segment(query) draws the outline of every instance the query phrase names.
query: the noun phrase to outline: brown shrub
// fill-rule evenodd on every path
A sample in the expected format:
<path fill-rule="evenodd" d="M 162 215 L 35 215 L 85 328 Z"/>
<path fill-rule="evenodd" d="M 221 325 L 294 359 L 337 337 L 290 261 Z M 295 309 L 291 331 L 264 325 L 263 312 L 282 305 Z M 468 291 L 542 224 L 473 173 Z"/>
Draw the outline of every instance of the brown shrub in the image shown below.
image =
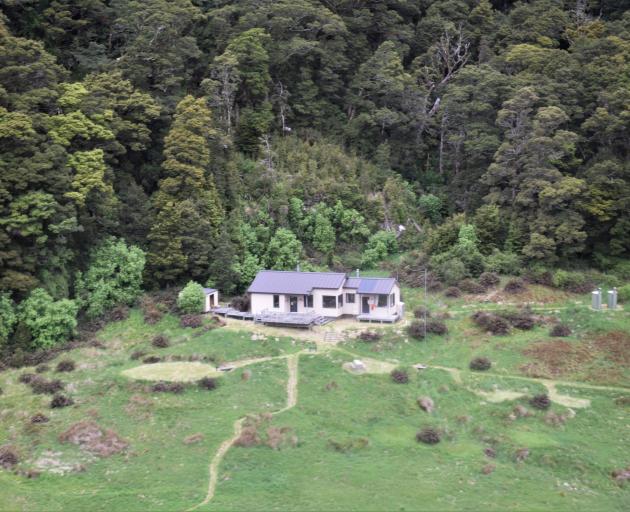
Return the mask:
<path fill-rule="evenodd" d="M 45 364 L 42 364 L 36 367 L 36 372 L 39 374 L 47 372 L 50 368 L 49 366 Z"/>
<path fill-rule="evenodd" d="M 448 333 L 448 329 L 443 321 L 435 319 L 427 320 L 427 332 L 438 335 L 444 335 Z"/>
<path fill-rule="evenodd" d="M 627 349 L 630 347 L 630 334 L 622 331 L 612 331 L 598 336 L 593 342 L 593 346 L 598 350 L 604 353 L 606 358 L 625 367 L 630 367 L 630 350 Z"/>
<path fill-rule="evenodd" d="M 492 464 L 487 464 L 483 466 L 482 471 L 482 472 L 484 475 L 488 475 L 495 471 L 496 467 L 496 465 Z"/>
<path fill-rule="evenodd" d="M 495 335 L 507 335 L 510 331 L 510 325 L 508 321 L 498 315 L 491 313 L 482 311 L 478 311 L 471 316 L 473 322 L 481 328 Z"/>
<path fill-rule="evenodd" d="M 130 357 L 131 360 L 136 360 L 140 359 L 146 355 L 146 353 L 145 351 L 137 350 L 132 353 Z"/>
<path fill-rule="evenodd" d="M 329 439 L 327 443 L 329 447 L 336 451 L 341 453 L 345 453 L 358 450 L 365 448 L 369 445 L 369 439 L 366 437 L 358 437 L 354 438 L 349 438 L 343 440 Z"/>
<path fill-rule="evenodd" d="M 425 306 L 417 306 L 419 307 L 415 308 L 413 312 L 416 319 L 417 318 L 422 319 L 426 317 L 426 318 L 430 318 L 431 317 L 431 313 L 429 309 Z"/>
<path fill-rule="evenodd" d="M 470 294 L 481 294 L 486 291 L 486 287 L 476 281 L 472 279 L 464 279 L 458 283 L 458 288 L 464 292 Z"/>
<path fill-rule="evenodd" d="M 71 372 L 75 370 L 75 362 L 72 360 L 67 359 L 59 362 L 56 367 L 56 371 L 59 372 Z"/>
<path fill-rule="evenodd" d="M 204 377 L 197 382 L 199 388 L 205 390 L 213 390 L 217 388 L 218 386 L 218 380 L 214 378 L 208 377 Z"/>
<path fill-rule="evenodd" d="M 180 326 L 184 328 L 197 328 L 201 326 L 203 322 L 201 315 L 187 314 L 189 315 L 182 315 L 180 319 Z"/>
<path fill-rule="evenodd" d="M 492 447 L 488 447 L 484 448 L 484 455 L 488 457 L 489 458 L 496 458 L 496 450 Z"/>
<path fill-rule="evenodd" d="M 145 323 L 152 325 L 157 324 L 161 320 L 164 315 L 163 311 L 159 307 L 155 300 L 149 295 L 144 295 L 140 301 L 140 306 L 142 309 Z"/>
<path fill-rule="evenodd" d="M 129 308 L 124 305 L 120 305 L 113 308 L 108 314 L 108 320 L 113 322 L 126 320 L 129 316 Z"/>
<path fill-rule="evenodd" d="M 45 423 L 49 421 L 49 418 L 45 415 L 41 413 L 37 413 L 31 417 L 30 422 L 34 424 L 38 424 Z"/>
<path fill-rule="evenodd" d="M 167 382 L 161 381 L 154 384 L 150 389 L 154 392 L 165 392 L 179 394 L 183 393 L 185 388 L 183 384 L 178 382 Z"/>
<path fill-rule="evenodd" d="M 55 394 L 52 399 L 50 403 L 50 408 L 62 408 L 74 405 L 74 402 L 72 398 L 61 394 Z"/>
<path fill-rule="evenodd" d="M 390 376 L 393 382 L 401 384 L 405 384 L 409 382 L 409 378 L 408 373 L 405 369 L 395 368 L 397 369 L 392 370 L 390 374 Z"/>
<path fill-rule="evenodd" d="M 425 327 L 424 322 L 420 321 L 413 321 L 407 328 L 407 332 L 409 336 L 415 339 L 420 340 L 424 339 L 425 335 Z"/>
<path fill-rule="evenodd" d="M 257 427 L 254 425 L 250 425 L 242 428 L 241 432 L 239 436 L 234 442 L 235 446 L 243 447 L 247 447 L 256 446 L 261 444 L 261 439 L 258 433 Z"/>
<path fill-rule="evenodd" d="M 520 330 L 530 330 L 534 328 L 537 323 L 536 318 L 532 314 L 525 310 L 519 311 L 508 311 L 498 312 L 497 315 L 500 316 L 506 320 L 514 327 Z"/>
<path fill-rule="evenodd" d="M 500 283 L 500 279 L 499 275 L 493 272 L 484 272 L 479 276 L 478 280 L 480 284 L 486 287 L 492 287 L 497 285 Z"/>
<path fill-rule="evenodd" d="M 0 467 L 7 469 L 11 469 L 12 468 L 19 463 L 19 457 L 17 452 L 14 447 L 9 445 L 0 446 Z"/>
<path fill-rule="evenodd" d="M 618 406 L 625 407 L 629 407 L 630 405 L 630 396 L 621 396 L 614 399 L 614 403 Z"/>
<path fill-rule="evenodd" d="M 520 448 L 516 450 L 515 454 L 515 458 L 516 462 L 520 462 L 519 463 L 524 461 L 529 457 L 530 453 L 528 448 Z"/>
<path fill-rule="evenodd" d="M 429 397 L 424 396 L 426 397 L 420 397 L 417 399 L 417 403 L 419 407 L 423 410 L 428 413 L 432 413 L 434 409 L 434 404 L 433 400 Z"/>
<path fill-rule="evenodd" d="M 611 472 L 611 475 L 614 480 L 620 483 L 630 480 L 630 466 L 629 466 L 624 469 L 616 469 Z"/>
<path fill-rule="evenodd" d="M 252 375 L 252 371 L 248 369 L 247 369 L 243 371 L 241 375 L 241 380 L 245 381 L 249 381 L 250 380 Z"/>
<path fill-rule="evenodd" d="M 457 298 L 461 296 L 462 294 L 461 290 L 457 287 L 451 286 L 452 287 L 448 287 L 444 292 L 445 297 L 453 298 Z"/>
<path fill-rule="evenodd" d="M 540 410 L 548 410 L 551 405 L 551 400 L 547 394 L 539 394 L 534 396 L 529 400 L 529 404 L 533 407 Z"/>
<path fill-rule="evenodd" d="M 549 333 L 549 336 L 554 337 L 566 337 L 571 335 L 572 333 L 571 329 L 567 326 L 563 324 L 555 324 L 551 329 Z"/>
<path fill-rule="evenodd" d="M 41 376 L 37 376 L 30 381 L 29 385 L 34 393 L 39 394 L 54 394 L 64 389 L 64 383 L 58 379 L 51 380 L 47 380 Z"/>
<path fill-rule="evenodd" d="M 486 357 L 475 357 L 470 361 L 469 366 L 470 370 L 481 371 L 485 371 L 490 369 L 492 365 L 491 361 Z"/>
<path fill-rule="evenodd" d="M 382 334 L 380 332 L 374 331 L 364 331 L 360 333 L 358 337 L 363 341 L 368 342 L 374 342 L 379 340 L 382 338 Z"/>
<path fill-rule="evenodd" d="M 157 348 L 166 348 L 170 346 L 170 342 L 168 338 L 166 336 L 162 335 L 158 335 L 153 338 L 152 342 L 152 346 L 153 346 Z"/>
<path fill-rule="evenodd" d="M 430 445 L 439 443 L 441 440 L 441 436 L 440 432 L 436 429 L 432 427 L 426 427 L 416 433 L 416 440 L 425 444 L 430 444 Z"/>
<path fill-rule="evenodd" d="M 62 444 L 68 442 L 78 446 L 82 449 L 100 457 L 107 457 L 119 453 L 128 447 L 128 443 L 112 430 L 102 428 L 93 421 L 81 421 L 73 425 L 66 431 L 59 435 L 59 440 Z"/>
<path fill-rule="evenodd" d="M 201 433 L 197 433 L 188 436 L 183 439 L 183 443 L 187 445 L 194 444 L 200 442 L 204 439 L 204 435 Z"/>
<path fill-rule="evenodd" d="M 162 361 L 162 358 L 158 356 L 149 356 L 143 359 L 143 363 L 148 364 L 153 364 L 158 363 Z"/>
<path fill-rule="evenodd" d="M 504 288 L 504 292 L 511 294 L 519 294 L 525 292 L 527 289 L 524 282 L 520 279 L 514 279 L 507 282 Z"/>
<path fill-rule="evenodd" d="M 293 430 L 289 427 L 276 427 L 272 426 L 267 429 L 266 434 L 267 439 L 265 444 L 274 450 L 278 450 L 284 447 L 293 447 L 297 446 L 298 438 L 293 434 Z"/>

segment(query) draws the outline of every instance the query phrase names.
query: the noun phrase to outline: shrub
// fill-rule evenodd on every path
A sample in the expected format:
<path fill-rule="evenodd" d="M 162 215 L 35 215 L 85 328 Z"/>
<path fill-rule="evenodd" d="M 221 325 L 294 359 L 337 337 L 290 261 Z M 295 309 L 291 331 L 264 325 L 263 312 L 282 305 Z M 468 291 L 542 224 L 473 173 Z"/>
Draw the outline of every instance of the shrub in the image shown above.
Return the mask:
<path fill-rule="evenodd" d="M 551 401 L 547 394 L 539 394 L 534 396 L 529 400 L 529 404 L 533 407 L 540 410 L 548 410 L 551 405 Z"/>
<path fill-rule="evenodd" d="M 415 308 L 413 312 L 415 317 L 421 319 L 426 318 L 424 317 L 429 318 L 431 317 L 431 313 L 427 307 L 425 306 L 417 306 L 419 307 Z"/>
<path fill-rule="evenodd" d="M 448 288 L 447 288 L 444 293 L 445 296 L 451 298 L 457 298 L 461 296 L 461 290 L 456 287 L 452 286 Z"/>
<path fill-rule="evenodd" d="M 129 316 L 129 307 L 121 305 L 112 309 L 109 313 L 109 320 L 114 322 L 126 320 Z"/>
<path fill-rule="evenodd" d="M 162 359 L 158 356 L 149 356 L 143 359 L 143 363 L 148 364 L 153 364 L 161 362 Z"/>
<path fill-rule="evenodd" d="M 495 249 L 490 255 L 486 257 L 484 267 L 485 271 L 506 275 L 519 275 L 522 269 L 522 261 L 518 254 L 511 252 L 503 252 Z"/>
<path fill-rule="evenodd" d="M 36 414 L 32 416 L 30 421 L 34 424 L 38 424 L 45 423 L 49 421 L 48 417 L 41 413 L 36 413 Z"/>
<path fill-rule="evenodd" d="M 13 447 L 5 445 L 0 447 L 0 467 L 7 469 L 11 468 L 19 463 L 19 458 L 17 453 Z"/>
<path fill-rule="evenodd" d="M 485 357 L 476 357 L 470 361 L 469 366 L 470 370 L 481 371 L 485 371 L 490 369 L 492 365 L 491 361 Z"/>
<path fill-rule="evenodd" d="M 33 392 L 37 394 L 54 394 L 64 389 L 64 385 L 63 382 L 57 379 L 51 380 L 47 380 L 39 376 L 32 379 L 29 384 Z"/>
<path fill-rule="evenodd" d="M 425 327 L 424 322 L 420 321 L 413 321 L 407 328 L 407 332 L 412 338 L 420 340 L 425 337 Z"/>
<path fill-rule="evenodd" d="M 510 325 L 508 321 L 501 317 L 495 314 L 481 311 L 478 311 L 471 316 L 474 323 L 486 331 L 490 332 L 495 335 L 504 335 L 510 333 Z"/>
<path fill-rule="evenodd" d="M 133 352 L 130 357 L 131 360 L 136 360 L 140 359 L 147 354 L 146 353 L 146 352 L 138 350 Z"/>
<path fill-rule="evenodd" d="M 436 429 L 432 427 L 426 427 L 416 433 L 416 440 L 425 444 L 433 445 L 439 443 L 441 440 L 441 436 L 440 432 Z"/>
<path fill-rule="evenodd" d="M 630 303 L 630 284 L 628 284 L 618 288 L 618 298 L 619 302 L 624 303 Z"/>
<path fill-rule="evenodd" d="M 530 314 L 525 311 L 507 311 L 496 313 L 500 316 L 505 319 L 514 327 L 521 330 L 531 330 L 536 325 L 536 321 L 534 317 Z"/>
<path fill-rule="evenodd" d="M 531 283 L 544 285 L 547 286 L 552 286 L 553 276 L 553 272 L 545 266 L 539 265 L 535 265 L 528 268 L 525 274 L 526 280 Z"/>
<path fill-rule="evenodd" d="M 427 320 L 427 332 L 438 335 L 444 335 L 448 333 L 448 329 L 443 321 L 435 319 Z"/>
<path fill-rule="evenodd" d="M 559 269 L 554 272 L 552 278 L 552 283 L 554 287 L 570 291 L 576 293 L 584 293 L 590 290 L 592 286 L 592 284 L 585 275 L 579 272 L 573 272 Z"/>
<path fill-rule="evenodd" d="M 555 324 L 551 329 L 549 333 L 550 336 L 555 337 L 566 337 L 571 335 L 572 333 L 571 329 L 567 326 L 563 324 Z"/>
<path fill-rule="evenodd" d="M 250 305 L 250 298 L 246 294 L 242 296 L 238 296 L 233 298 L 230 303 L 230 307 L 231 307 L 239 311 L 244 312 L 249 311 Z"/>
<path fill-rule="evenodd" d="M 140 305 L 143 311 L 144 320 L 146 324 L 153 325 L 160 321 L 164 314 L 152 297 L 146 295 L 140 300 Z"/>
<path fill-rule="evenodd" d="M 517 294 L 525 292 L 527 288 L 522 280 L 518 279 L 514 279 L 507 282 L 504 288 L 504 292 L 512 294 Z"/>
<path fill-rule="evenodd" d="M 478 280 L 480 284 L 486 287 L 492 287 L 498 285 L 500 282 L 500 278 L 498 274 L 494 272 L 484 272 L 479 276 Z"/>
<path fill-rule="evenodd" d="M 152 386 L 152 392 L 168 392 L 178 394 L 182 393 L 185 389 L 183 384 L 178 382 L 168 382 L 160 381 Z"/>
<path fill-rule="evenodd" d="M 381 339 L 382 335 L 380 332 L 374 331 L 364 331 L 359 334 L 359 339 L 366 342 L 372 342 L 377 341 Z"/>
<path fill-rule="evenodd" d="M 9 339 L 14 330 L 17 320 L 17 316 L 15 310 L 15 306 L 13 301 L 8 293 L 2 292 L 0 295 L 0 347 L 2 347 Z"/>
<path fill-rule="evenodd" d="M 153 338 L 152 342 L 152 346 L 156 347 L 157 348 L 166 348 L 170 346 L 170 344 L 169 340 L 166 336 L 160 335 L 158 335 Z"/>
<path fill-rule="evenodd" d="M 443 282 L 447 284 L 452 285 L 462 280 L 470 275 L 466 267 L 465 263 L 458 258 L 454 257 L 449 257 L 449 253 L 443 253 L 432 257 L 430 261 L 432 267 Z"/>
<path fill-rule="evenodd" d="M 75 362 L 72 360 L 67 359 L 59 362 L 56 367 L 56 371 L 59 372 L 71 372 L 75 370 Z"/>
<path fill-rule="evenodd" d="M 398 368 L 391 371 L 390 375 L 393 382 L 401 384 L 405 384 L 409 382 L 409 378 L 408 373 L 405 369 L 402 369 Z"/>
<path fill-rule="evenodd" d="M 197 382 L 199 388 L 205 390 L 213 390 L 217 388 L 218 384 L 218 383 L 217 379 L 209 377 L 204 377 Z"/>
<path fill-rule="evenodd" d="M 57 394 L 53 396 L 53 397 L 50 403 L 50 408 L 62 408 L 74 405 L 74 402 L 72 398 L 61 394 Z"/>
<path fill-rule="evenodd" d="M 458 283 L 459 289 L 466 293 L 473 294 L 480 294 L 486 292 L 486 287 L 472 279 L 464 279 Z"/>
<path fill-rule="evenodd" d="M 18 382 L 25 384 L 29 384 L 36 376 L 35 374 L 29 372 L 21 374 L 18 378 Z"/>
<path fill-rule="evenodd" d="M 47 372 L 50 368 L 49 366 L 45 364 L 42 364 L 36 367 L 36 372 L 39 374 Z"/>
<path fill-rule="evenodd" d="M 201 326 L 203 322 L 202 317 L 199 315 L 187 314 L 189 315 L 183 315 L 180 319 L 180 326 L 186 328 L 197 328 Z"/>
<path fill-rule="evenodd" d="M 204 308 L 205 298 L 203 287 L 194 281 L 189 281 L 185 287 L 180 292 L 177 299 L 177 306 L 180 311 L 186 314 L 197 314 L 202 312 Z"/>

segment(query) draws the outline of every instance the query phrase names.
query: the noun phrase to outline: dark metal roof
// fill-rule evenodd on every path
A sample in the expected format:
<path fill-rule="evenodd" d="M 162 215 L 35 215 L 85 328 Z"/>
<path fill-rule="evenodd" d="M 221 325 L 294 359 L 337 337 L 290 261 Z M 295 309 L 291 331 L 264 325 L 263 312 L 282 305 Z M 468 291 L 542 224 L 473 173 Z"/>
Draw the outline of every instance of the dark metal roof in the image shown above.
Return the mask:
<path fill-rule="evenodd" d="M 355 277 L 348 277 L 344 286 L 344 288 L 348 288 L 355 289 L 359 288 L 361 278 Z"/>
<path fill-rule="evenodd" d="M 269 270 L 263 270 L 258 273 L 248 289 L 248 293 L 309 294 L 314 288 L 323 289 L 337 289 L 342 286 L 346 278 L 345 273 L 319 272 L 277 271 Z"/>
<path fill-rule="evenodd" d="M 204 293 L 205 295 L 209 295 L 214 293 L 218 291 L 217 290 L 212 288 L 203 288 Z"/>
<path fill-rule="evenodd" d="M 357 293 L 362 294 L 389 294 L 396 283 L 396 278 L 360 278 L 360 282 L 358 288 Z"/>

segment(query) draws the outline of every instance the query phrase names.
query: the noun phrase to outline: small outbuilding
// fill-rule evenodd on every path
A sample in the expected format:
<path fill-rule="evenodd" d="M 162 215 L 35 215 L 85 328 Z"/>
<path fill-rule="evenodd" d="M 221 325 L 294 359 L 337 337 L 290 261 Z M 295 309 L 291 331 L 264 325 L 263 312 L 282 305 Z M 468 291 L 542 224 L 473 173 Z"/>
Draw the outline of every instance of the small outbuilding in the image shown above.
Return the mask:
<path fill-rule="evenodd" d="M 217 289 L 209 288 L 203 288 L 205 298 L 204 307 L 204 312 L 210 312 L 211 310 L 219 305 L 219 293 Z"/>

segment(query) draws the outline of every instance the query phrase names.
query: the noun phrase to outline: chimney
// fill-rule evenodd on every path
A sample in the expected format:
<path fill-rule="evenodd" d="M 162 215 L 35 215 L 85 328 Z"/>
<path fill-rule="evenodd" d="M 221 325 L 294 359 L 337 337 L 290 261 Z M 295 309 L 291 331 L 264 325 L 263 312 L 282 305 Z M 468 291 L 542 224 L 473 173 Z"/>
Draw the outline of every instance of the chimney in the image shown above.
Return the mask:
<path fill-rule="evenodd" d="M 356 276 L 357 278 L 360 277 L 360 271 L 357 267 L 356 272 Z"/>
<path fill-rule="evenodd" d="M 300 272 L 300 264 L 298 263 L 296 267 L 296 271 L 299 272 Z"/>

